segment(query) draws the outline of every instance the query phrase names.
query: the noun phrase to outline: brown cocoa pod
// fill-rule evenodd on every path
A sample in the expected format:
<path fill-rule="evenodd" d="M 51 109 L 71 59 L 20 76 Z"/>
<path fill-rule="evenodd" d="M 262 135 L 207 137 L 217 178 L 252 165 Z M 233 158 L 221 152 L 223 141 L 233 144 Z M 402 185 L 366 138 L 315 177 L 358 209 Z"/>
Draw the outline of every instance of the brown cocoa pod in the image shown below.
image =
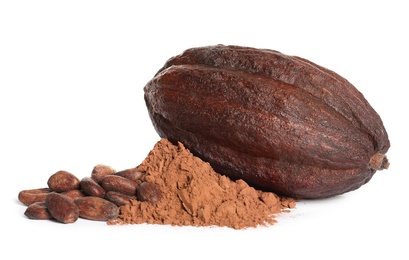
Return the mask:
<path fill-rule="evenodd" d="M 277 51 L 237 46 L 216 45 L 188 49 L 181 54 L 169 59 L 144 88 L 146 105 L 151 119 L 156 130 L 162 138 L 166 138 L 175 143 L 180 142 L 196 155 L 209 163 L 216 171 L 233 179 L 242 179 L 253 185 L 287 196 L 301 198 L 321 198 L 333 196 L 357 189 L 370 180 L 376 171 L 388 168 L 389 163 L 385 155 L 390 146 L 388 135 L 380 117 L 360 92 L 347 80 L 336 73 L 302 58 L 286 55 Z"/>
<path fill-rule="evenodd" d="M 48 210 L 51 216 L 58 221 L 66 224 L 75 222 L 79 216 L 79 209 L 76 205 L 73 200 L 71 200 L 68 196 L 54 192 L 50 192 L 46 197 L 45 203 Z"/>
<path fill-rule="evenodd" d="M 116 172 L 114 175 L 120 176 L 134 181 L 136 182 L 140 180 L 140 179 L 143 175 L 143 173 L 138 170 L 136 169 L 138 168 L 132 168 L 128 169 Z"/>
<path fill-rule="evenodd" d="M 46 195 L 52 191 L 50 188 L 37 188 L 39 189 L 34 189 L 24 190 L 20 191 L 18 195 L 18 200 L 25 205 L 28 206 L 36 202 L 44 202 L 45 200 Z"/>
<path fill-rule="evenodd" d="M 119 215 L 119 209 L 114 203 L 102 198 L 98 197 L 90 196 L 86 196 L 75 200 L 75 203 L 79 209 L 79 216 L 86 219 L 100 221 L 106 221 L 114 219 Z"/>
<path fill-rule="evenodd" d="M 120 192 L 114 191 L 109 191 L 105 193 L 104 199 L 105 199 L 112 202 L 118 206 L 122 206 L 128 204 L 129 204 L 131 199 L 136 199 L 136 196 L 127 195 Z"/>
<path fill-rule="evenodd" d="M 93 178 L 89 177 L 83 177 L 80 182 L 80 186 L 82 190 L 86 195 L 90 196 L 94 196 L 103 198 L 106 192 L 104 188 L 96 182 Z"/>
<path fill-rule="evenodd" d="M 62 192 L 66 191 L 79 189 L 80 185 L 80 180 L 74 175 L 73 174 L 62 170 L 55 173 L 50 176 L 47 182 L 49 188 L 56 192 Z"/>
<path fill-rule="evenodd" d="M 102 164 L 99 164 L 95 166 L 94 167 L 91 173 L 91 178 L 95 180 L 98 184 L 105 176 L 112 174 L 113 174 L 117 171 L 110 166 Z"/>
<path fill-rule="evenodd" d="M 41 220 L 47 219 L 51 219 L 53 218 L 49 212 L 48 210 L 45 202 L 35 202 L 28 206 L 25 211 L 24 214 L 26 216 L 30 219 Z"/>
<path fill-rule="evenodd" d="M 101 181 L 101 186 L 107 191 L 117 191 L 127 195 L 135 195 L 138 184 L 134 181 L 120 176 L 114 175 L 109 175 L 104 177 Z"/>

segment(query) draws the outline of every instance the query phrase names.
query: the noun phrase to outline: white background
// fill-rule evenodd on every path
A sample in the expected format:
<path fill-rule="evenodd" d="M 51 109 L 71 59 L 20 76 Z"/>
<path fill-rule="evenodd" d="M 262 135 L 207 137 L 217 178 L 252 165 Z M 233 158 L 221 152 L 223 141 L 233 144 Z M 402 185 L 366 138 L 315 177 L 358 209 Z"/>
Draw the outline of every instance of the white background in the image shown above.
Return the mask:
<path fill-rule="evenodd" d="M 212 1 L 69 1 L 0 1 L 0 92 L 1 232 L 0 259 L 174 259 L 214 258 L 219 259 L 352 259 L 376 257 L 380 259 L 408 259 L 408 205 L 407 141 L 408 83 L 408 8 L 404 1 Z M 118 170 L 136 166 L 142 161 L 159 138 L 152 126 L 143 99 L 143 87 L 167 59 L 188 48 L 221 43 L 273 49 L 287 54 L 301 56 L 330 69 L 345 77 L 360 90 L 382 118 L 390 137 L 392 146 L 388 153 L 391 165 L 389 170 L 376 173 L 372 180 L 358 190 L 327 200 L 301 201 L 291 213 L 280 216 L 275 226 L 237 231 L 226 228 L 199 228 L 144 225 L 108 226 L 103 222 L 94 222 L 80 219 L 75 223 L 66 225 L 48 221 L 29 220 L 24 215 L 25 207 L 17 199 L 19 190 L 45 187 L 49 176 L 59 170 L 67 170 L 81 178 L 89 175 L 94 165 L 101 163 L 110 165 Z"/>

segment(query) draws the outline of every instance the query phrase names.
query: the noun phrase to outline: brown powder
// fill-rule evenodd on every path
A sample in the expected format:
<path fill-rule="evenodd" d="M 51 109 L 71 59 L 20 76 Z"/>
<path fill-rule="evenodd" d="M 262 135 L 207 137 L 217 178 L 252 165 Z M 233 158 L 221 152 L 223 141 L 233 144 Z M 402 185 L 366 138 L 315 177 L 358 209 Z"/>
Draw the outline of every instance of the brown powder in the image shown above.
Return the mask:
<path fill-rule="evenodd" d="M 274 216 L 289 208 L 295 207 L 295 200 L 288 198 L 282 198 L 271 192 L 265 192 L 252 188 L 242 180 L 233 181 L 227 177 L 216 173 L 209 164 L 196 157 L 180 143 L 174 145 L 166 139 L 160 139 L 145 159 L 137 168 L 144 173 L 142 180 L 158 184 L 161 189 L 163 197 L 158 203 L 141 202 L 136 200 L 131 200 L 131 204 L 120 207 L 120 216 L 107 224 L 138 224 L 145 223 L 156 224 L 202 226 L 224 226 L 236 229 L 269 225 L 275 222 Z"/>

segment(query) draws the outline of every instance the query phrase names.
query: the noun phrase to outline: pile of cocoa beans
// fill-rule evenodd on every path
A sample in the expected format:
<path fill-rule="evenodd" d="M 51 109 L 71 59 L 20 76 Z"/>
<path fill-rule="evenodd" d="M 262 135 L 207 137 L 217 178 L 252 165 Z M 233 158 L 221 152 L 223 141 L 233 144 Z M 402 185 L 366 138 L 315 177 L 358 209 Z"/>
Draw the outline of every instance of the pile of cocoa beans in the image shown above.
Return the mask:
<path fill-rule="evenodd" d="M 46 219 L 55 220 L 62 223 L 73 223 L 79 218 L 98 221 L 108 221 L 117 218 L 119 214 L 119 207 L 128 203 L 133 199 L 143 201 L 154 203 L 160 200 L 162 196 L 159 186 L 150 182 L 144 182 L 140 179 L 144 174 L 136 169 L 138 168 L 132 168 L 117 172 L 110 166 L 99 164 L 94 167 L 90 177 L 84 177 L 81 180 L 71 173 L 63 170 L 58 171 L 50 176 L 47 182 L 48 187 L 42 188 L 23 190 L 18 193 L 18 200 L 28 207 L 24 214 L 30 219 Z"/>

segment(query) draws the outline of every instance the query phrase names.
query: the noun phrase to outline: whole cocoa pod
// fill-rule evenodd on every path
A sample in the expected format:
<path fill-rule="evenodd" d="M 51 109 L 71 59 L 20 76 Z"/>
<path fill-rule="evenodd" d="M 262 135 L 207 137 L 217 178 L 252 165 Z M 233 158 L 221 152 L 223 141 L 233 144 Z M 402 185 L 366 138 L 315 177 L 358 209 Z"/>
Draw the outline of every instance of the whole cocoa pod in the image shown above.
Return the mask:
<path fill-rule="evenodd" d="M 144 88 L 146 105 L 153 124 L 159 135 L 175 143 L 179 141 L 200 158 L 210 163 L 215 170 L 234 179 L 242 179 L 254 186 L 271 190 L 282 195 L 300 198 L 321 198 L 333 196 L 354 190 L 368 182 L 376 171 L 388 168 L 389 163 L 385 155 L 390 146 L 388 136 L 380 117 L 363 96 L 352 84 L 336 73 L 302 58 L 291 56 L 272 50 L 235 46 L 216 45 L 189 49 L 177 56 L 170 58 Z"/>

